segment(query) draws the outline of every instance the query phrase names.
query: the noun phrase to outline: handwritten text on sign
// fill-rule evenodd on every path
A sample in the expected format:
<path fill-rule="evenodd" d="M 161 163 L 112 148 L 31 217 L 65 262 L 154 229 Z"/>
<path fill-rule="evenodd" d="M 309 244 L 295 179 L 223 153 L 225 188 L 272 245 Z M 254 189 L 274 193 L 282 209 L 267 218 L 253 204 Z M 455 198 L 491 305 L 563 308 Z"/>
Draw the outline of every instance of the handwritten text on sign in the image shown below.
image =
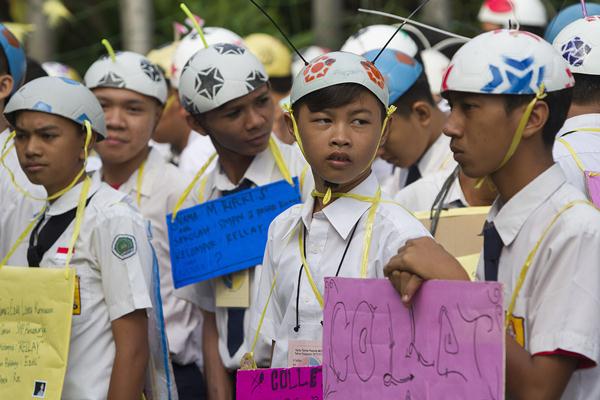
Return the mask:
<path fill-rule="evenodd" d="M 175 221 L 171 222 L 171 215 L 167 215 L 167 220 L 174 282 L 175 288 L 242 270 L 260 264 L 263 258 L 269 225 L 276 216 L 291 206 L 301 201 L 298 182 L 295 177 L 295 186 L 291 186 L 285 180 L 236 193 L 183 210 L 178 213 Z"/>
<path fill-rule="evenodd" d="M 0 399 L 31 399 L 34 393 L 49 399 L 60 399 L 66 367 L 70 336 L 71 318 L 73 310 L 74 280 L 74 271 L 70 272 L 67 279 L 64 269 L 46 268 L 27 268 L 1 267 L 0 272 Z"/>
<path fill-rule="evenodd" d="M 324 399 L 412 399 L 441 399 L 445 400 L 504 399 L 504 320 L 501 284 L 488 282 L 482 283 L 435 281 L 425 282 L 410 309 L 402 304 L 399 296 L 388 280 L 366 280 L 342 278 L 326 278 L 325 289 L 323 369 L 324 373 Z"/>
<path fill-rule="evenodd" d="M 322 367 L 317 367 L 304 367 L 284 369 L 261 369 L 248 371 L 238 370 L 236 382 L 236 398 L 239 400 L 323 400 Z"/>

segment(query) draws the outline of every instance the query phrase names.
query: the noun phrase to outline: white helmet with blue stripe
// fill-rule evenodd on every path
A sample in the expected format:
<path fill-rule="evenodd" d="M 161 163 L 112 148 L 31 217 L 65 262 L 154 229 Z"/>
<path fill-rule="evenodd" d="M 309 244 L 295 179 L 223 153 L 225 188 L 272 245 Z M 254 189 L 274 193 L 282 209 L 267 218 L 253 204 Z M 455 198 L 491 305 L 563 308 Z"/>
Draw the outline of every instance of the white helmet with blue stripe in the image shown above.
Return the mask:
<path fill-rule="evenodd" d="M 106 137 L 106 124 L 103 110 L 95 95 L 87 88 L 79 82 L 67 78 L 51 77 L 41 77 L 25 84 L 12 96 L 5 108 L 4 113 L 9 122 L 14 125 L 17 111 L 37 111 L 59 116 L 70 120 L 83 127 L 86 120 L 90 122 L 92 130 L 99 134 L 98 141 Z"/>
<path fill-rule="evenodd" d="M 575 86 L 575 82 L 569 67 L 559 53 L 548 43 L 536 35 L 528 32 L 515 30 L 501 29 L 481 34 L 474 38 L 461 47 L 452 59 L 442 81 L 442 94 L 452 91 L 487 94 L 501 94 L 530 95 L 538 93 L 539 89 L 543 85 L 546 92 L 552 92 Z"/>
<path fill-rule="evenodd" d="M 558 34 L 553 43 L 554 48 L 558 51 L 569 64 L 572 72 L 580 74 L 591 75 L 600 75 L 600 16 L 591 16 L 589 17 L 580 19 L 568 25 Z"/>

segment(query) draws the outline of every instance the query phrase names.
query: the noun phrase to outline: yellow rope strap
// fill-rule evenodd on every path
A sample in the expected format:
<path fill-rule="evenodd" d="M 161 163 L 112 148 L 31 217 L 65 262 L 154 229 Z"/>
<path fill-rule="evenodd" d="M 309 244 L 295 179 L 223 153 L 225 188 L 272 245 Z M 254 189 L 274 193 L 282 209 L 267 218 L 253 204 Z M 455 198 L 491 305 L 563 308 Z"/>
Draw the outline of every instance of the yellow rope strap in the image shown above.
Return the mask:
<path fill-rule="evenodd" d="M 534 108 L 538 101 L 544 99 L 547 95 L 545 91 L 545 85 L 541 84 L 535 96 L 527 106 L 520 120 L 508 150 L 500 164 L 495 170 L 494 172 L 499 170 L 505 166 L 515 153 L 522 139 L 522 136 Z M 481 188 L 482 184 L 486 180 L 487 176 L 478 180 L 475 187 L 477 189 Z"/>
<path fill-rule="evenodd" d="M 524 283 L 526 277 L 533 260 L 539 248 L 546 236 L 562 214 L 577 204 L 581 204 L 588 205 L 595 208 L 593 204 L 588 201 L 582 200 L 576 200 L 578 201 L 573 201 L 567 204 L 559 210 L 548 225 L 544 230 L 540 238 L 537 242 L 534 247 L 528 255 L 524 264 L 521 269 L 517 283 L 513 292 L 507 312 L 507 317 L 505 321 L 505 329 L 508 329 L 510 322 L 510 318 L 513 314 L 516 303 L 516 300 Z"/>
<path fill-rule="evenodd" d="M 138 172 L 136 182 L 136 202 L 138 207 L 141 207 L 141 193 L 143 182 L 143 177 L 146 161 L 145 159 L 138 168 Z"/>
<path fill-rule="evenodd" d="M 186 200 L 190 193 L 197 183 L 199 179 L 203 176 L 205 172 L 218 155 L 215 151 L 209 158 L 205 163 L 198 171 L 191 182 L 186 188 L 178 200 L 174 208 L 172 216 L 172 222 L 174 222 L 177 214 Z"/>
<path fill-rule="evenodd" d="M 562 138 L 559 138 L 558 141 L 565 146 L 571 155 L 579 169 L 584 173 L 586 172 L 585 166 L 573 147 L 567 141 Z M 584 129 L 578 129 L 575 131 L 583 131 L 600 132 L 600 129 L 592 128 L 586 128 Z M 600 176 L 600 172 L 589 171 L 589 176 Z"/>

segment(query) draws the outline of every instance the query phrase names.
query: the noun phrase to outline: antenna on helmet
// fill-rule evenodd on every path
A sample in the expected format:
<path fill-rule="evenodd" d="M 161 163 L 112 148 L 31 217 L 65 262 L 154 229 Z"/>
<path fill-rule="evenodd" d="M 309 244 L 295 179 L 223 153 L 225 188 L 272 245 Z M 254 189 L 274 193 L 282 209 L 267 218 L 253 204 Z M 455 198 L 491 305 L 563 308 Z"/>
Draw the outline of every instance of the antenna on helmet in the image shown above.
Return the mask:
<path fill-rule="evenodd" d="M 452 38 L 461 39 L 465 42 L 470 40 L 470 38 L 460 35 L 438 28 L 419 22 L 415 21 L 411 19 L 380 11 L 360 8 L 359 7 L 358 11 L 364 13 L 382 16 L 391 18 L 397 20 L 406 22 L 409 24 L 424 28 L 444 35 Z"/>
<path fill-rule="evenodd" d="M 300 52 L 295 46 L 284 32 L 274 20 L 258 3 L 253 0 L 249 1 L 256 6 L 271 22 L 278 30 L 283 37 L 289 44 L 304 63 L 305 66 L 309 64 L 307 61 Z"/>
<path fill-rule="evenodd" d="M 587 18 L 588 16 L 588 14 L 585 0 L 579 0 L 581 1 L 582 13 L 584 18 Z"/>
<path fill-rule="evenodd" d="M 375 63 L 376 61 L 398 33 L 403 28 L 405 24 L 406 26 L 407 21 L 403 21 L 399 26 L 392 36 L 391 36 L 383 47 L 372 61 L 372 63 Z M 407 19 L 411 18 L 425 6 L 430 0 L 425 0 L 409 15 Z"/>
<path fill-rule="evenodd" d="M 203 31 L 200 25 L 195 17 L 188 8 L 185 3 L 180 3 L 180 7 L 182 10 L 191 21 L 191 22 L 198 33 L 205 48 L 209 47 L 204 35 Z"/>
<path fill-rule="evenodd" d="M 514 30 L 520 31 L 520 23 L 517 17 L 516 8 L 513 1 L 512 0 L 508 0 L 509 3 L 511 7 L 511 11 L 514 18 L 514 26 L 515 26 Z M 509 29 L 512 30 L 513 30 L 513 26 L 512 22 L 509 18 Z"/>

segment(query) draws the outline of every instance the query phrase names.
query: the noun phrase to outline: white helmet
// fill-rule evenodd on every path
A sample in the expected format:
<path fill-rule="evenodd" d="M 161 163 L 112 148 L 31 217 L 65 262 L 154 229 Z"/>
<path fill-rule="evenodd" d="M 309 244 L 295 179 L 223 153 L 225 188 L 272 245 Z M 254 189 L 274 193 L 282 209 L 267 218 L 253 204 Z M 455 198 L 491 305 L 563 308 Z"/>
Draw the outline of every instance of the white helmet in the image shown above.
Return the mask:
<path fill-rule="evenodd" d="M 442 81 L 442 94 L 449 91 L 489 94 L 507 94 L 524 95 L 537 94 L 542 83 L 547 93 L 573 87 L 575 82 L 572 74 L 563 58 L 554 49 L 550 44 L 539 37 L 529 32 L 503 29 L 484 33 L 474 38 L 461 47 L 453 57 Z"/>
<path fill-rule="evenodd" d="M 306 48 L 300 50 L 300 52 L 305 59 L 311 60 L 327 53 L 331 51 L 329 49 L 313 45 Z M 293 53 L 292 70 L 292 76 L 296 76 L 305 66 L 304 61 L 295 53 Z"/>
<path fill-rule="evenodd" d="M 548 21 L 546 9 L 541 0 L 512 0 L 514 7 L 514 12 L 510 1 L 506 0 L 486 0 L 479 11 L 478 18 L 480 22 L 487 22 L 497 24 L 508 28 L 509 21 L 513 21 L 517 20 L 519 24 L 540 27 L 545 27 Z"/>
<path fill-rule="evenodd" d="M 431 49 L 426 49 L 421 52 L 421 58 L 423 62 L 430 88 L 433 94 L 438 95 L 440 92 L 442 83 L 442 79 L 450 61 L 444 54 L 437 50 L 429 48 Z"/>
<path fill-rule="evenodd" d="M 198 32 L 194 31 L 188 34 L 181 40 L 174 53 L 171 69 L 171 76 L 170 80 L 171 84 L 174 88 L 178 88 L 182 70 L 191 57 L 198 51 L 205 47 Z M 243 39 L 235 33 L 227 29 L 219 27 L 206 27 L 202 28 L 205 39 L 209 46 L 215 44 L 221 43 L 236 44 L 234 45 L 245 47 Z"/>
<path fill-rule="evenodd" d="M 107 55 L 102 57 L 91 65 L 84 76 L 85 85 L 90 89 L 107 87 L 127 89 L 156 99 L 162 104 L 166 103 L 168 89 L 163 75 L 157 66 L 153 64 L 144 56 L 133 52 L 126 51 L 116 53 L 115 62 Z"/>
<path fill-rule="evenodd" d="M 81 78 L 78 72 L 73 68 L 67 65 L 57 62 L 49 61 L 41 64 L 42 69 L 50 76 L 59 77 L 63 77 L 81 82 Z"/>
<path fill-rule="evenodd" d="M 213 110 L 230 101 L 248 94 L 267 82 L 268 78 L 263 65 L 250 51 L 243 47 L 226 43 L 219 43 L 197 51 L 184 67 L 180 78 L 179 97 L 184 108 L 191 114 L 200 114 Z"/>
<path fill-rule="evenodd" d="M 568 25 L 558 34 L 553 43 L 554 48 L 560 52 L 565 60 L 569 63 L 572 72 L 577 73 L 591 75 L 600 75 L 600 16 L 593 16 L 580 19 Z"/>
<path fill-rule="evenodd" d="M 383 48 L 392 35 L 396 32 L 397 28 L 389 25 L 372 25 L 363 28 L 346 40 L 345 44 L 341 47 L 341 51 L 348 52 L 360 55 L 364 54 L 370 50 Z M 418 53 L 418 46 L 410 37 L 406 32 L 400 30 L 386 48 L 396 50 L 413 57 Z"/>
<path fill-rule="evenodd" d="M 384 77 L 374 64 L 363 57 L 355 54 L 339 51 L 341 52 L 331 52 L 312 60 L 294 79 L 291 91 L 290 98 L 292 105 L 306 95 L 324 88 L 339 84 L 350 83 L 358 84 L 364 87 L 374 94 L 387 109 L 389 101 L 389 92 Z"/>
<path fill-rule="evenodd" d="M 41 77 L 25 84 L 11 97 L 5 108 L 4 113 L 8 121 L 14 126 L 17 111 L 38 111 L 63 117 L 83 126 L 86 120 L 90 122 L 92 129 L 99 135 L 98 141 L 106 137 L 106 127 L 103 109 L 94 94 L 87 88 L 79 82 L 67 78 L 51 77 Z"/>

